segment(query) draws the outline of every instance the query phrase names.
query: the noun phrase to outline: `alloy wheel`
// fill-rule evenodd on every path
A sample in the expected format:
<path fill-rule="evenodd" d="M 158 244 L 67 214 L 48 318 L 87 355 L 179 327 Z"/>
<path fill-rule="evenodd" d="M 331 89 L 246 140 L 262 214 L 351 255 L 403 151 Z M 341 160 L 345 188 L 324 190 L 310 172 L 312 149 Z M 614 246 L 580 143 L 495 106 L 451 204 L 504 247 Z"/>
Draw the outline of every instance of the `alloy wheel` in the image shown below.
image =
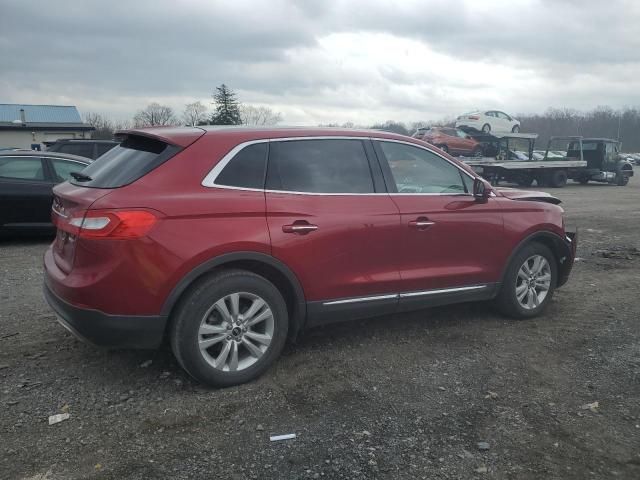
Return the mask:
<path fill-rule="evenodd" d="M 526 260 L 520 268 L 516 277 L 515 290 L 517 300 L 521 307 L 527 310 L 532 310 L 540 306 L 544 301 L 547 296 L 551 286 L 552 275 L 551 270 L 551 266 L 545 257 L 541 255 L 533 255 Z"/>
<path fill-rule="evenodd" d="M 198 332 L 198 340 L 200 352 L 207 363 L 217 370 L 228 372 L 241 371 L 255 364 L 265 353 L 271 344 L 274 334 L 274 318 L 271 308 L 264 299 L 257 295 L 246 292 L 236 292 L 228 295 L 216 301 L 207 311 L 202 318 Z"/>

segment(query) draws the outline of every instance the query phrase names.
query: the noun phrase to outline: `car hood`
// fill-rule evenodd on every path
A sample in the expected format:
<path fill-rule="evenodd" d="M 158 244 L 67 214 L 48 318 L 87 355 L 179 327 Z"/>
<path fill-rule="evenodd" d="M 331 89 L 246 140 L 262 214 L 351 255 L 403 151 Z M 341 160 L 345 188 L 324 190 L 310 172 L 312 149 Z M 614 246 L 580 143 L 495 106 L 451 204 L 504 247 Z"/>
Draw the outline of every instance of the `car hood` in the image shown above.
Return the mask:
<path fill-rule="evenodd" d="M 496 194 L 513 200 L 528 201 L 536 201 L 554 204 L 556 205 L 561 203 L 561 200 L 545 192 L 525 190 L 510 188 L 494 188 Z"/>

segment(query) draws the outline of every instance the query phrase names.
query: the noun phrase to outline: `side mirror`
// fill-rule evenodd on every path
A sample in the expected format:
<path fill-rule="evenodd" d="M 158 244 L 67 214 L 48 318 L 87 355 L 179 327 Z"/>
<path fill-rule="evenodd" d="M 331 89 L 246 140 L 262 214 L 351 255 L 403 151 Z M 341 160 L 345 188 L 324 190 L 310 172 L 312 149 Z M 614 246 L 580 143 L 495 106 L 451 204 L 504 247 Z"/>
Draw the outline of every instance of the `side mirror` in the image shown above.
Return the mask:
<path fill-rule="evenodd" d="M 491 190 L 488 188 L 485 182 L 478 178 L 475 178 L 473 186 L 473 196 L 479 201 L 485 201 L 488 199 Z"/>

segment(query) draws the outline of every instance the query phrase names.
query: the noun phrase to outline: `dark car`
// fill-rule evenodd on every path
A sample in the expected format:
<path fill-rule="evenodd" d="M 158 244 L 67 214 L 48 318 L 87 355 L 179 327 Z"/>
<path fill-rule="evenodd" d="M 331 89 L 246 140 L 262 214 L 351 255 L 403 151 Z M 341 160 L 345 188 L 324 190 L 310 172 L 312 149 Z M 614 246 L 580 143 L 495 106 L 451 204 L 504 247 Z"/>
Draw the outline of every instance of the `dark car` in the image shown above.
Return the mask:
<path fill-rule="evenodd" d="M 119 144 L 119 142 L 112 140 L 91 140 L 61 139 L 47 147 L 47 151 L 52 152 L 66 153 L 91 159 L 96 159 Z"/>
<path fill-rule="evenodd" d="M 54 228 L 51 222 L 51 209 L 53 197 L 52 190 L 53 186 L 70 178 L 70 172 L 81 171 L 91 162 L 86 158 L 58 153 L 18 150 L 0 152 L 0 235 L 4 236 L 21 233 L 52 233 Z"/>
<path fill-rule="evenodd" d="M 459 129 L 447 127 L 430 127 L 418 129 L 412 137 L 417 138 L 432 144 L 444 151 L 453 155 L 476 156 L 481 156 L 483 152 L 482 144 L 475 140 L 463 131 Z"/>
<path fill-rule="evenodd" d="M 168 336 L 176 358 L 187 372 L 204 383 L 222 386 L 242 383 L 259 376 L 278 358 L 287 338 L 310 326 L 466 301 L 493 300 L 505 314 L 521 319 L 540 315 L 556 289 L 567 281 L 574 259 L 577 238 L 565 230 L 560 201 L 545 193 L 494 189 L 469 168 L 425 142 L 393 133 L 362 130 L 305 128 L 273 129 L 214 128 L 144 128 L 126 131 L 123 142 L 83 170 L 82 174 L 54 188 L 53 210 L 58 236 L 45 255 L 45 296 L 65 327 L 80 337 L 104 346 L 155 348 Z"/>

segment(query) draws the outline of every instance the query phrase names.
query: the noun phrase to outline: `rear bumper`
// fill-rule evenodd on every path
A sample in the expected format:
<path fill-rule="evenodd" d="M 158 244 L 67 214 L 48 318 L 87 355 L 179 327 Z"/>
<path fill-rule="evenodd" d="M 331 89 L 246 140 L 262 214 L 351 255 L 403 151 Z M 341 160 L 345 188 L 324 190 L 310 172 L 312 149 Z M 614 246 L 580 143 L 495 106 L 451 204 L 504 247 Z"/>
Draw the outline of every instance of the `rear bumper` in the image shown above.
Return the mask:
<path fill-rule="evenodd" d="M 564 240 L 564 255 L 560 257 L 560 264 L 557 287 L 564 285 L 568 281 L 574 262 L 577 250 L 578 236 L 578 231 L 576 227 L 575 229 L 566 229 L 566 237 Z"/>
<path fill-rule="evenodd" d="M 117 348 L 132 348 L 149 349 L 156 348 L 161 344 L 167 319 L 165 316 L 128 316 L 110 315 L 97 310 L 78 307 L 70 304 L 59 297 L 50 289 L 45 279 L 44 290 L 45 298 L 58 317 L 58 321 L 68 330 L 82 340 L 99 346 Z"/>

